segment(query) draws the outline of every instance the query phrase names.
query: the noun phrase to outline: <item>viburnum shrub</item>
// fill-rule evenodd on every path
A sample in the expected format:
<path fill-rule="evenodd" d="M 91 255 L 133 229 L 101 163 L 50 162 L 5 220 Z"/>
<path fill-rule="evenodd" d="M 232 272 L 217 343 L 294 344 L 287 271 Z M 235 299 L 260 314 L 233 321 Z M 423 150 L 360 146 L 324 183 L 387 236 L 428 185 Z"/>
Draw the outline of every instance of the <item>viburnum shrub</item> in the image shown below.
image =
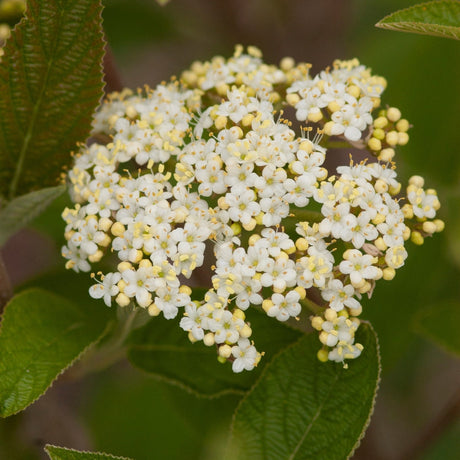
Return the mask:
<path fill-rule="evenodd" d="M 387 81 L 354 59 L 347 61 L 335 60 L 329 68 L 314 74 L 310 65 L 284 57 L 278 66 L 266 64 L 258 48 L 237 46 L 232 58 L 216 57 L 207 62 L 194 62 L 188 70 L 153 89 L 127 90 L 109 95 L 94 118 L 91 142 L 80 146 L 67 180 L 74 206 L 64 211 L 66 245 L 61 249 L 70 270 L 92 272 L 95 284 L 89 290 L 90 297 L 103 299 L 105 304 L 144 309 L 152 316 L 162 315 L 169 320 L 180 317 L 177 323 L 192 342 L 203 341 L 202 347 L 215 347 L 220 362 L 231 361 L 234 373 L 255 368 L 265 352 L 251 340 L 252 328 L 245 315 L 248 309 L 260 309 L 275 321 L 308 321 L 319 332 L 317 359 L 344 363 L 361 355 L 364 346 L 354 339 L 359 327 L 363 296 L 371 297 L 378 280 L 391 281 L 408 256 L 406 241 L 421 245 L 426 237 L 443 230 L 445 224 L 435 216 L 440 204 L 435 189 L 425 188 L 424 179 L 414 174 L 404 186 L 398 179 L 394 152 L 408 142 L 410 124 L 397 108 L 381 103 Z M 198 283 L 193 274 L 199 269 L 208 277 L 204 296 L 192 300 L 192 287 Z"/>

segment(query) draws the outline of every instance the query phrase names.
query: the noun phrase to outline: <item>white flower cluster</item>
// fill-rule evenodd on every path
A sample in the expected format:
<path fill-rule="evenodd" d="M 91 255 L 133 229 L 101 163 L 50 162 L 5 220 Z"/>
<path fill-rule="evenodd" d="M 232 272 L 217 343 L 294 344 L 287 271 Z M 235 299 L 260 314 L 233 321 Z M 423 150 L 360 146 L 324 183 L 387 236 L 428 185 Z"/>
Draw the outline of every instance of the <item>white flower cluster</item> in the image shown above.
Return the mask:
<path fill-rule="evenodd" d="M 90 296 L 125 307 L 133 301 L 152 315 L 173 319 L 181 312 L 180 327 L 189 333 L 189 338 L 217 348 L 219 361 L 231 361 L 234 373 L 253 369 L 262 357 L 251 340 L 252 330 L 244 312 L 252 306 L 283 322 L 297 317 L 316 297 L 321 299 L 311 320 L 323 346 L 318 355 L 319 359 L 341 362 L 359 356 L 363 347 L 355 341 L 363 293 L 371 294 L 377 279 L 392 279 L 407 257 L 405 242 L 410 238 L 419 245 L 424 237 L 442 229 L 443 221 L 433 220 L 440 205 L 434 190 L 423 190 L 423 179 L 416 175 L 411 179 L 403 207 L 394 164 L 372 160 L 340 166 L 331 174 L 323 166 L 331 136 L 365 147 L 375 129 L 394 130 L 394 109 L 389 109 L 388 124 L 381 123 L 387 112 L 379 113 L 379 128 L 374 128 L 372 111 L 379 106 L 385 82 L 356 61 L 335 62 L 333 68 L 310 78 L 308 65 L 285 58 L 278 67 L 265 64 L 258 49 L 237 47 L 234 57 L 227 60 L 219 57 L 205 63 L 196 63 L 177 80 L 137 94 L 127 91 L 112 95 L 94 118 L 95 143 L 82 147 L 68 176 L 75 207 L 64 211 L 67 244 L 62 251 L 69 269 L 91 271 L 91 265 L 114 253 L 118 259 L 116 270 L 103 274 L 90 289 Z M 202 299 L 193 299 L 188 280 L 204 263 L 206 246 L 212 247 L 216 261 L 209 272 L 209 288 Z M 281 110 L 289 105 L 295 106 L 297 120 L 316 123 L 317 134 L 310 136 L 311 127 L 303 126 L 298 135 Z"/>

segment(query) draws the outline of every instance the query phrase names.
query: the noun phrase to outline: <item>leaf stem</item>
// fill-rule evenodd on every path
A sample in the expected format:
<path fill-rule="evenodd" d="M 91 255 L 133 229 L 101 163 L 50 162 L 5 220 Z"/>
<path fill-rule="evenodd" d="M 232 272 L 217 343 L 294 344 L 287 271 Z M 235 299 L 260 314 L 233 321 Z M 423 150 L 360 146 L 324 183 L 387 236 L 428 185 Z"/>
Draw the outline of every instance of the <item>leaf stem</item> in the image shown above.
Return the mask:
<path fill-rule="evenodd" d="M 131 332 L 138 327 L 142 326 L 150 317 L 139 307 L 136 308 L 128 306 L 118 310 L 119 314 L 121 309 L 123 313 L 118 315 L 118 321 L 112 323 L 108 327 L 108 334 L 106 339 L 98 348 L 97 344 L 85 354 L 79 362 L 67 372 L 66 377 L 69 380 L 76 380 L 81 378 L 88 374 L 101 371 L 109 367 L 124 358 L 125 354 L 125 342 Z M 132 309 L 129 311 L 125 310 Z"/>

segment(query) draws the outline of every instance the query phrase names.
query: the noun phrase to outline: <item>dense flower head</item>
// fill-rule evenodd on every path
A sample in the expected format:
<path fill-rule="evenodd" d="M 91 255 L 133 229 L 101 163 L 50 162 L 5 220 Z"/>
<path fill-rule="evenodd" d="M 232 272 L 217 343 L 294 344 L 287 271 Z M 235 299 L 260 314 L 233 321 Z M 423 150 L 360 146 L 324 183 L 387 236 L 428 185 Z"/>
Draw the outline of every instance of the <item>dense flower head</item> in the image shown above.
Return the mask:
<path fill-rule="evenodd" d="M 118 259 L 112 271 L 96 276 L 89 295 L 123 307 L 133 302 L 153 316 L 162 315 L 168 320 L 181 315 L 180 325 L 192 342 L 203 341 L 206 346 L 215 346 L 220 361 L 231 361 L 234 373 L 255 368 L 263 355 L 251 340 L 252 330 L 245 311 L 256 307 L 280 322 L 292 321 L 316 299 L 315 314 L 310 319 L 323 347 L 318 354 L 319 359 L 340 362 L 358 357 L 364 347 L 354 340 L 360 321 L 362 295 L 371 295 L 378 279 L 391 280 L 407 258 L 406 240 L 421 244 L 425 237 L 443 229 L 443 222 L 435 218 L 440 205 L 434 189 L 425 189 L 422 177 L 411 177 L 404 197 L 393 160 L 396 146 L 407 143 L 409 125 L 397 108 L 381 109 L 380 97 L 387 83 L 357 61 L 334 61 L 333 66 L 312 77 L 309 65 L 284 58 L 278 67 L 264 63 L 259 49 L 238 47 L 230 59 L 217 57 L 206 63 L 196 62 L 178 79 L 135 93 L 128 90 L 111 95 L 94 117 L 93 144 L 81 147 L 68 178 L 75 207 L 64 211 L 66 246 L 61 250 L 69 268 L 79 271 L 90 271 L 92 265 L 114 254 Z M 195 271 L 205 264 L 206 248 L 212 248 L 215 261 L 209 271 L 209 288 L 201 299 L 192 299 L 191 284 Z M 360 149 L 366 160 L 325 168 L 326 155 L 333 155 L 336 141 L 346 142 L 350 149 Z"/>

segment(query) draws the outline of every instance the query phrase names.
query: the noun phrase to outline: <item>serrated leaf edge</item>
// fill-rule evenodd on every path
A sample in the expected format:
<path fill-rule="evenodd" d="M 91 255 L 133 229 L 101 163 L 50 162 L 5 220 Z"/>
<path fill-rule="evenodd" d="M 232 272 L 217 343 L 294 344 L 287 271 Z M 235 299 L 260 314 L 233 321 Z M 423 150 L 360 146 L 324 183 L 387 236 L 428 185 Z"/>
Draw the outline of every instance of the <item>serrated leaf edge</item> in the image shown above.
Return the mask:
<path fill-rule="evenodd" d="M 93 341 L 89 344 L 66 366 L 51 380 L 49 384 L 44 390 L 44 391 L 31 401 L 24 407 L 13 412 L 6 414 L 0 411 L 0 418 L 6 418 L 16 414 L 23 411 L 28 407 L 33 404 L 51 388 L 56 380 L 66 371 L 76 363 L 88 350 L 90 348 L 99 342 L 106 334 L 110 323 L 103 329 L 101 334 Z M 6 312 L 8 307 L 17 295 L 32 291 L 41 291 L 52 295 L 59 296 L 51 291 L 39 288 L 29 288 L 21 292 L 13 297 L 4 308 L 4 311 L 1 317 L 0 326 L 0 334 L 2 333 L 2 329 Z"/>
<path fill-rule="evenodd" d="M 455 30 L 460 31 L 460 27 L 450 26 L 434 23 L 428 23 L 416 21 L 385 22 L 393 16 L 397 14 L 414 10 L 424 6 L 436 4 L 447 4 L 460 3 L 450 0 L 436 0 L 434 1 L 426 2 L 419 4 L 415 5 L 395 11 L 387 15 L 375 24 L 376 27 L 388 30 L 402 31 L 397 26 L 407 25 L 411 25 L 415 24 L 442 27 L 450 31 Z M 456 39 L 459 40 L 459 37 L 451 37 L 448 35 L 442 34 L 444 35 L 434 35 L 443 37 Z M 416 33 L 428 35 L 433 35 L 426 33 L 413 31 L 413 33 Z"/>
<path fill-rule="evenodd" d="M 66 451 L 79 453 L 86 454 L 90 454 L 103 455 L 107 456 L 116 460 L 134 460 L 130 457 L 121 456 L 117 456 L 113 454 L 104 452 L 86 451 L 80 451 L 75 449 L 58 446 L 50 444 L 46 444 L 44 448 L 45 451 L 52 460 L 52 458 L 50 453 L 48 450 L 49 447 L 55 448 L 62 449 Z"/>
<path fill-rule="evenodd" d="M 351 458 L 354 453 L 359 446 L 370 423 L 370 421 L 374 411 L 378 391 L 380 387 L 381 375 L 381 364 L 380 347 L 377 335 L 374 329 L 370 323 L 366 321 L 362 321 L 361 323 L 367 324 L 374 336 L 376 341 L 376 345 L 378 366 L 378 372 L 376 386 L 373 397 L 369 414 L 361 432 L 356 442 L 347 456 L 347 460 Z M 230 444 L 234 436 L 234 425 L 236 417 L 241 406 L 250 395 L 268 370 L 274 359 L 289 349 L 297 345 L 299 341 L 303 339 L 305 335 L 309 335 L 312 333 L 306 333 L 297 340 L 275 354 L 271 362 L 266 365 L 258 379 L 254 383 L 252 387 L 247 391 L 245 396 L 240 400 L 233 415 L 227 442 L 226 457 L 228 455 Z"/>
<path fill-rule="evenodd" d="M 21 175 L 22 171 L 16 172 L 21 169 L 25 158 L 25 154 L 33 131 L 38 107 L 41 103 L 42 96 L 46 86 L 45 82 L 40 92 L 39 101 L 34 107 L 33 110 L 32 118 L 27 127 L 19 156 L 13 176 L 8 188 L 8 198 L 11 200 L 17 197 L 16 192 L 17 183 Z M 99 102 L 95 109 L 100 105 L 104 98 L 104 91 L 106 84 L 104 77 L 104 56 L 106 51 L 107 43 L 103 30 L 103 18 L 102 14 L 104 7 L 102 0 L 96 0 L 101 6 L 98 16 L 98 27 L 100 34 L 100 38 L 102 42 L 102 48 L 103 52 L 99 61 L 101 90 L 101 94 Z M 29 19 L 29 7 L 26 3 L 26 9 L 21 19 L 14 27 L 11 31 L 12 35 L 16 33 L 22 33 L 22 29 Z M 91 123 L 88 129 L 87 137 L 89 136 L 91 128 Z M 45 77 L 46 82 L 48 78 L 49 65 L 47 73 Z M 7 154 L 11 157 L 11 154 L 8 150 Z"/>
<path fill-rule="evenodd" d="M 376 385 L 368 417 L 364 425 L 361 433 L 352 449 L 348 455 L 347 460 L 351 458 L 360 445 L 362 440 L 363 439 L 368 428 L 373 414 L 374 413 L 377 396 L 380 387 L 382 368 L 381 362 L 380 345 L 377 334 L 371 323 L 367 321 L 361 321 L 361 323 L 368 325 L 375 339 L 376 343 L 376 347 L 378 367 L 377 378 Z"/>

